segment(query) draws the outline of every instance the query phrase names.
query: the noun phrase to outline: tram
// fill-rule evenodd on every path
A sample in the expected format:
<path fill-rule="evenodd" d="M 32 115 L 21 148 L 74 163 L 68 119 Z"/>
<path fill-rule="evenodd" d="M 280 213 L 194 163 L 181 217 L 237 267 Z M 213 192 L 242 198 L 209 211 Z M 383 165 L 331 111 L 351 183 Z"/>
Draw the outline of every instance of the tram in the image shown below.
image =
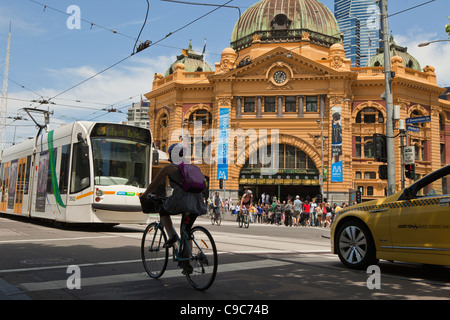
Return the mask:
<path fill-rule="evenodd" d="M 51 131 L 41 133 L 35 138 L 10 147 L 0 152 L 0 212 L 8 214 L 59 221 L 63 223 L 102 223 L 109 224 L 132 223 L 147 223 L 149 216 L 142 212 L 138 196 L 144 192 L 151 180 L 152 162 L 152 136 L 150 130 L 137 127 L 118 124 L 79 121 Z"/>

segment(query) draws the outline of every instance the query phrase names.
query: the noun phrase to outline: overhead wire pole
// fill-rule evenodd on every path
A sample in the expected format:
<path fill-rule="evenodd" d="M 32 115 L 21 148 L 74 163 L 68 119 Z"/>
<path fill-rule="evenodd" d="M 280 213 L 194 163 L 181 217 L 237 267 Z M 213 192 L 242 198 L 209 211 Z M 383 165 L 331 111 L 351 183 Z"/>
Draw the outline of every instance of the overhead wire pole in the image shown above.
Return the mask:
<path fill-rule="evenodd" d="M 9 32 L 7 45 L 7 49 L 5 65 L 4 77 L 3 81 L 2 94 L 0 109 L 0 151 L 4 149 L 6 145 L 6 127 L 7 105 L 8 86 L 9 66 L 10 49 L 11 35 L 11 21 L 10 23 Z"/>
<path fill-rule="evenodd" d="M 387 170 L 388 177 L 387 178 L 387 195 L 390 196 L 396 192 L 395 158 L 395 147 L 394 134 L 393 117 L 394 109 L 393 104 L 392 81 L 391 63 L 389 34 L 388 15 L 387 0 L 381 0 L 381 18 L 383 35 L 384 49 L 385 87 L 386 115 L 386 132 Z"/>

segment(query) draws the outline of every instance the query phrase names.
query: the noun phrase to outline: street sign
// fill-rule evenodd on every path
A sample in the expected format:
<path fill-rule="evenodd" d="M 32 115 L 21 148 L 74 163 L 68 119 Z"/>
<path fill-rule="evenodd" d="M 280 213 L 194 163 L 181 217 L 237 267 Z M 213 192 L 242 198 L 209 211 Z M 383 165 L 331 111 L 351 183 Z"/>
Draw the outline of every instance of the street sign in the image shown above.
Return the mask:
<path fill-rule="evenodd" d="M 404 147 L 404 152 L 403 150 L 404 158 L 404 164 L 406 165 L 410 165 L 415 164 L 415 148 L 414 146 L 410 146 L 408 147 Z"/>
<path fill-rule="evenodd" d="M 418 133 L 420 132 L 420 128 L 419 127 L 411 126 L 408 125 L 407 127 L 407 131 L 409 131 L 413 132 Z"/>
<path fill-rule="evenodd" d="M 407 118 L 405 122 L 407 123 L 405 124 L 412 124 L 425 122 L 429 122 L 431 121 L 431 117 L 429 116 L 423 116 L 421 117 Z"/>

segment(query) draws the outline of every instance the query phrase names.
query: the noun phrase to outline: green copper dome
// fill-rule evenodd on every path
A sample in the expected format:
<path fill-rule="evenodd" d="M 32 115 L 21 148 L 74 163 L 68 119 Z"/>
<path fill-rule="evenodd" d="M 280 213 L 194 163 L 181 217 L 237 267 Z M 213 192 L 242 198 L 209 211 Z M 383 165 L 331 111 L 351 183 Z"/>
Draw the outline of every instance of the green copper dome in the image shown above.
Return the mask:
<path fill-rule="evenodd" d="M 338 24 L 334 16 L 328 8 L 317 0 L 261 0 L 253 5 L 245 11 L 235 25 L 231 39 L 231 47 L 236 50 L 240 50 L 248 46 L 252 43 L 254 34 L 259 36 L 262 43 L 281 42 L 297 42 L 301 41 L 303 32 L 309 33 L 311 42 L 328 47 L 340 41 L 340 32 Z"/>
<path fill-rule="evenodd" d="M 203 60 L 203 55 L 200 55 L 193 51 L 191 42 L 190 41 L 188 49 L 184 49 L 182 52 L 182 55 L 177 56 L 177 60 L 173 63 L 171 65 L 166 72 L 165 77 L 173 73 L 175 69 L 175 66 L 179 63 L 183 63 L 185 66 L 185 72 L 200 72 L 204 71 L 206 72 L 213 71 L 211 67 Z"/>
<path fill-rule="evenodd" d="M 390 41 L 390 46 L 391 58 L 395 56 L 399 56 L 403 59 L 403 64 L 405 67 L 413 69 L 417 71 L 421 71 L 421 66 L 417 59 L 408 53 L 406 47 L 402 47 L 397 45 L 394 40 L 392 33 L 391 32 Z M 368 62 L 367 67 L 377 67 L 384 66 L 384 48 L 377 49 L 377 54 L 372 57 Z"/>

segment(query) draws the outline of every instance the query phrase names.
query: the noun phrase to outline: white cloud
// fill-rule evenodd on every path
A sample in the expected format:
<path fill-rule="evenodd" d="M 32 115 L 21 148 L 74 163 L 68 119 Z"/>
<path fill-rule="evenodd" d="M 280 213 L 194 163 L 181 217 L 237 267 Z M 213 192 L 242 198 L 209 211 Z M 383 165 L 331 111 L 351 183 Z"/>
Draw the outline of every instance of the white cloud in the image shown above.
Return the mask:
<path fill-rule="evenodd" d="M 433 43 L 425 47 L 418 47 L 419 44 L 439 39 L 446 39 L 445 35 L 439 35 L 435 33 L 416 32 L 414 33 L 409 33 L 405 35 L 395 35 L 395 42 L 399 45 L 408 48 L 408 52 L 418 60 L 422 68 L 428 65 L 435 67 L 437 77 L 438 85 L 445 87 L 450 86 L 450 62 L 448 58 L 450 55 L 450 42 L 443 42 Z"/>
<path fill-rule="evenodd" d="M 35 136 L 37 130 L 33 125 L 33 121 L 13 121 L 16 115 L 27 116 L 22 109 L 27 106 L 53 111 L 51 130 L 57 127 L 62 123 L 69 123 L 76 119 L 87 120 L 97 117 L 96 121 L 106 121 L 117 122 L 126 120 L 127 107 L 133 103 L 139 101 L 140 96 L 151 91 L 154 74 L 158 72 L 164 73 L 175 58 L 163 56 L 152 58 L 141 56 L 135 56 L 118 66 L 103 73 L 60 96 L 52 100 L 57 105 L 49 104 L 39 105 L 39 103 L 31 103 L 32 100 L 40 100 L 41 98 L 31 92 L 23 90 L 17 91 L 17 87 L 10 86 L 8 104 L 8 116 L 12 117 L 5 122 L 10 125 L 7 129 L 7 146 L 14 140 L 17 143 L 29 137 Z M 74 68 L 52 69 L 44 70 L 58 88 L 43 87 L 39 88 L 33 88 L 33 91 L 39 93 L 46 99 L 53 97 L 68 88 L 90 77 L 102 69 L 84 65 Z M 112 105 L 124 113 L 108 113 L 100 109 L 107 109 Z M 19 127 L 15 127 L 16 123 Z"/>

